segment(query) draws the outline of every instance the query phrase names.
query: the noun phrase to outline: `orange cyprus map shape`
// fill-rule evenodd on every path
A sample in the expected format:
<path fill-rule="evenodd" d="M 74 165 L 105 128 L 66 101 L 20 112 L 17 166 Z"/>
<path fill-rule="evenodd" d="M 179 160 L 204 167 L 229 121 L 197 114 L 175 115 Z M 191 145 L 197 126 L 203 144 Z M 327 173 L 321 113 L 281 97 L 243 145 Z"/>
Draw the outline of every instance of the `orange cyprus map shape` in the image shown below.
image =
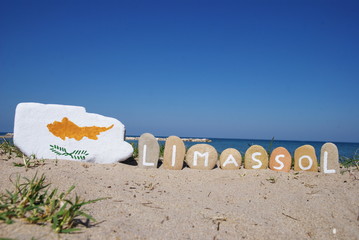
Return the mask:
<path fill-rule="evenodd" d="M 98 135 L 102 132 L 104 132 L 112 128 L 114 125 L 109 126 L 111 127 L 99 127 L 95 126 L 89 127 L 80 127 L 71 121 L 66 117 L 64 117 L 61 122 L 55 121 L 54 122 L 47 125 L 48 128 L 51 133 L 57 137 L 62 138 L 60 139 L 65 140 L 66 137 L 75 139 L 78 141 L 85 137 L 88 137 L 89 139 L 96 140 L 98 139 L 97 135 Z"/>

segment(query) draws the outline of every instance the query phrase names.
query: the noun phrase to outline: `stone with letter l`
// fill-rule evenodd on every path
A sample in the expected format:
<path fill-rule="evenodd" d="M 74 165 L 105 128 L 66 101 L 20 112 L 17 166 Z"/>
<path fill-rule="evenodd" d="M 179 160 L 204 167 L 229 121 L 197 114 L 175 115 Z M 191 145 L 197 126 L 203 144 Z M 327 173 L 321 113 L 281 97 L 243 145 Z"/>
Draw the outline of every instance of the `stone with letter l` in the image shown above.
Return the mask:
<path fill-rule="evenodd" d="M 140 136 L 138 143 L 138 149 L 139 153 L 138 162 L 138 166 L 142 168 L 157 168 L 158 160 L 159 160 L 160 148 L 157 140 L 152 134 L 148 133 L 145 133 Z"/>
<path fill-rule="evenodd" d="M 326 143 L 322 146 L 321 151 L 320 166 L 322 174 L 323 173 L 329 174 L 334 173 L 340 173 L 339 158 L 338 149 L 336 145 L 332 143 Z"/>

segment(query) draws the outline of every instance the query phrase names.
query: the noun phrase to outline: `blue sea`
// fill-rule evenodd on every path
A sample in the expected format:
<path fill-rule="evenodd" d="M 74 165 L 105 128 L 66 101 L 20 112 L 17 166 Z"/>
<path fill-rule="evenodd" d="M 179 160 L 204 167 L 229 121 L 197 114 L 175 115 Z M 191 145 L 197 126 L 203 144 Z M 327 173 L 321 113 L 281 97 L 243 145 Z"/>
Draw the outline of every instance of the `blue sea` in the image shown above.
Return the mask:
<path fill-rule="evenodd" d="M 296 148 L 308 144 L 313 146 L 316 150 L 316 153 L 318 160 L 320 156 L 320 150 L 322 146 L 325 142 L 315 141 L 300 141 L 278 140 L 267 140 L 245 139 L 238 139 L 216 138 L 209 138 L 212 142 L 207 143 L 216 148 L 219 153 L 228 148 L 234 148 L 238 150 L 243 154 L 252 145 L 259 145 L 263 147 L 268 150 L 272 150 L 280 146 L 285 148 L 293 155 Z M 339 155 L 343 157 L 353 157 L 357 152 L 359 155 L 359 143 L 332 142 L 337 145 L 339 151 Z M 184 142 L 186 147 L 190 147 L 199 143 L 193 142 Z M 0 135 L 5 135 L 6 133 L 0 131 Z M 164 142 L 160 140 L 159 144 L 164 144 Z M 7 141 L 12 141 L 12 139 L 7 139 Z M 137 143 L 137 141 L 127 141 L 132 142 Z M 166 137 L 164 136 L 155 136 L 158 137 Z M 4 140 L 0 139 L 0 143 Z M 196 138 L 196 137 L 189 137 L 192 138 Z M 200 138 L 204 137 L 197 137 Z"/>

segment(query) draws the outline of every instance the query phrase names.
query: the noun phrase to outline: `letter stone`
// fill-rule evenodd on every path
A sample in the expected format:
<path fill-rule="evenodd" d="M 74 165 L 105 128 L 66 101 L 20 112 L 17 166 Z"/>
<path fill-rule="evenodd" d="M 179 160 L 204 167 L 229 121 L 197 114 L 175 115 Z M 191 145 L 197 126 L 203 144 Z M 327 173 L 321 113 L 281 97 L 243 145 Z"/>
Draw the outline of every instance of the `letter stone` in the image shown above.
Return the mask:
<path fill-rule="evenodd" d="M 220 165 L 221 169 L 226 170 L 232 170 L 239 169 L 241 165 L 242 158 L 240 152 L 237 150 L 233 148 L 228 148 L 223 151 L 220 156 Z"/>
<path fill-rule="evenodd" d="M 282 147 L 277 147 L 279 148 L 274 149 L 271 154 L 269 164 L 270 169 L 276 171 L 289 172 L 291 167 L 292 159 L 290 154 L 287 149 L 286 149 Z"/>
<path fill-rule="evenodd" d="M 162 165 L 164 169 L 176 170 L 180 170 L 184 167 L 183 166 L 186 150 L 183 140 L 176 136 L 171 136 L 167 138 L 165 145 L 163 163 L 163 165 Z"/>
<path fill-rule="evenodd" d="M 204 170 L 209 170 L 214 168 L 216 164 L 218 158 L 218 154 L 215 148 L 210 145 L 206 144 L 196 144 L 189 149 L 186 155 L 186 162 L 190 168 Z"/>
<path fill-rule="evenodd" d="M 138 143 L 139 154 L 138 161 L 138 166 L 142 168 L 157 168 L 158 161 L 159 157 L 159 151 L 160 153 L 158 141 L 156 139 L 152 134 L 148 133 L 145 133 L 140 136 Z"/>
<path fill-rule="evenodd" d="M 318 170 L 318 165 L 317 158 L 316 156 L 314 147 L 310 145 L 303 145 L 295 150 L 294 157 L 294 171 L 310 171 L 317 172 Z"/>
<path fill-rule="evenodd" d="M 265 149 L 261 146 L 257 145 L 253 145 L 248 149 L 247 150 L 245 154 L 245 168 L 248 169 L 266 169 L 268 166 L 268 155 Z"/>
<path fill-rule="evenodd" d="M 339 156 L 338 149 L 336 145 L 332 143 L 326 143 L 322 146 L 321 150 L 321 154 L 320 163 L 321 172 L 326 173 L 324 174 L 340 173 Z"/>

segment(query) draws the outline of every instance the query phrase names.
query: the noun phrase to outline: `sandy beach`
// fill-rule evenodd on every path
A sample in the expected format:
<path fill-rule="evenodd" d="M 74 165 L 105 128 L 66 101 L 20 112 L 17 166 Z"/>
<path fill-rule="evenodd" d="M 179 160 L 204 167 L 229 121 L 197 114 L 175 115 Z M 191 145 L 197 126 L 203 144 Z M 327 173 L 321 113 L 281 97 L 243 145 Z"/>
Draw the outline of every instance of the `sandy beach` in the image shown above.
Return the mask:
<path fill-rule="evenodd" d="M 23 239 L 195 239 L 359 239 L 359 174 L 357 170 L 346 171 L 342 174 L 331 175 L 309 172 L 300 172 L 280 173 L 269 170 L 222 170 L 217 168 L 209 171 L 202 171 L 186 168 L 179 171 L 173 171 L 161 169 L 140 169 L 131 162 L 105 165 L 66 161 L 45 160 L 45 164 L 31 169 L 13 166 L 13 162 L 21 162 L 21 159 L 9 159 L 5 156 L 0 156 L 0 192 L 13 189 L 10 179 L 15 180 L 17 175 L 30 178 L 37 173 L 46 175 L 47 181 L 64 192 L 72 185 L 76 185 L 74 192 L 87 200 L 108 197 L 108 199 L 91 204 L 85 207 L 98 222 L 91 222 L 88 228 L 80 224 L 81 231 L 73 234 L 55 234 L 49 225 L 45 226 L 32 225 L 19 220 L 10 225 L 0 222 L 0 238 Z"/>

